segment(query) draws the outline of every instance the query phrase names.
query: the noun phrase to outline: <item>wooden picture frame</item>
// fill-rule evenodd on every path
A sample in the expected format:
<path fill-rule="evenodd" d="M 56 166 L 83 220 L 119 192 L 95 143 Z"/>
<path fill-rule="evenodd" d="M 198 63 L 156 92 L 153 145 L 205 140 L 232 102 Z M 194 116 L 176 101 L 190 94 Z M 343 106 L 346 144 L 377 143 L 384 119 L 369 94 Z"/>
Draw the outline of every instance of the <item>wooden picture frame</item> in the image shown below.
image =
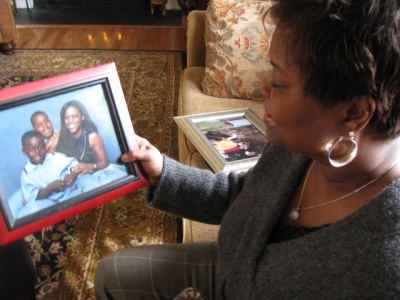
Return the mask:
<path fill-rule="evenodd" d="M 40 80 L 0 90 L 0 118 L 2 122 L 0 129 L 1 144 L 0 149 L 0 244 L 4 245 L 46 227 L 146 186 L 149 182 L 139 163 L 122 164 L 119 159 L 122 154 L 132 149 L 137 149 L 134 131 L 121 86 L 115 64 L 108 63 L 103 65 Z M 92 140 L 99 139 L 109 163 L 99 163 L 95 160 L 85 162 L 85 155 L 93 154 Z M 62 143 L 82 153 L 81 157 L 74 157 L 61 152 Z M 53 137 L 57 136 L 57 147 L 50 151 Z M 51 128 L 52 135 L 46 139 L 46 132 L 43 128 Z M 80 127 L 82 131 L 80 140 L 74 136 Z M 94 125 L 94 129 L 88 129 L 90 123 Z M 77 108 L 79 103 L 83 108 Z M 57 128 L 61 129 L 57 135 Z M 41 198 L 45 193 L 47 197 Z"/>
<path fill-rule="evenodd" d="M 215 172 L 219 172 L 244 171 L 255 165 L 265 146 L 268 142 L 265 135 L 265 124 L 250 108 L 245 109 L 240 109 L 193 115 L 175 117 L 174 119 L 179 127 L 189 139 L 203 157 L 211 169 Z"/>

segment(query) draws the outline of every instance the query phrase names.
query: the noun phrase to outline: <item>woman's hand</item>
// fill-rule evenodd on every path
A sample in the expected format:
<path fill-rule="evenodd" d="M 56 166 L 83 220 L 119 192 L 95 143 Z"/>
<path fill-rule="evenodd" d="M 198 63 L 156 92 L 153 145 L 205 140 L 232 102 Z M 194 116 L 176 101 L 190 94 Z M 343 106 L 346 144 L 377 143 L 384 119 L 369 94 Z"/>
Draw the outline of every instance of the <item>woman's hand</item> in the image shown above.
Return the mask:
<path fill-rule="evenodd" d="M 75 178 L 77 177 L 81 177 L 83 175 L 88 173 L 92 171 L 95 171 L 95 167 L 93 167 L 97 164 L 89 163 L 79 163 L 75 165 L 75 166 L 71 168 L 71 173 L 72 171 L 75 175 L 76 173 Z"/>
<path fill-rule="evenodd" d="M 76 179 L 79 175 L 79 173 L 76 173 L 71 170 L 72 172 L 70 173 L 65 175 L 64 177 L 64 181 L 67 186 L 70 186 Z"/>
<path fill-rule="evenodd" d="M 140 161 L 149 178 L 149 180 L 152 185 L 156 185 L 159 181 L 159 178 L 162 172 L 163 166 L 163 157 L 159 150 L 151 144 L 145 139 L 141 137 L 136 135 L 136 141 L 137 139 L 139 150 L 132 150 L 126 153 L 121 156 L 121 160 L 124 162 Z"/>

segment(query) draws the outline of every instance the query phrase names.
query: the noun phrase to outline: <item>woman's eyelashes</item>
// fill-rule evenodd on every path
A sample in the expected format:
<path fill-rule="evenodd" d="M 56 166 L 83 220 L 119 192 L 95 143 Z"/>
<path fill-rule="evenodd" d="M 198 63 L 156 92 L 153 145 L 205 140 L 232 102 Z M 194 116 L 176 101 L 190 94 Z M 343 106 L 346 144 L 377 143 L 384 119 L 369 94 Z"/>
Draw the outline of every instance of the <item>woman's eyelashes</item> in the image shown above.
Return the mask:
<path fill-rule="evenodd" d="M 274 81 L 271 81 L 271 88 L 279 90 L 283 89 L 284 87 L 283 85 L 278 83 Z"/>

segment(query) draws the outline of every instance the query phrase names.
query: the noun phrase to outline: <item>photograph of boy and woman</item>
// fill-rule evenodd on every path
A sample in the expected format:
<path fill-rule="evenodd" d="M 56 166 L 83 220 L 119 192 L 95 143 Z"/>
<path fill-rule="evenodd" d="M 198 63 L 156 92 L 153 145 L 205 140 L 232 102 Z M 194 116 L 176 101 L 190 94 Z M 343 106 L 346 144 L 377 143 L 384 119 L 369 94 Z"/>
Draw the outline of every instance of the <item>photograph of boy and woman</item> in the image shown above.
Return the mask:
<path fill-rule="evenodd" d="M 194 121 L 195 124 L 211 143 L 212 145 L 226 161 L 230 162 L 235 161 L 239 161 L 244 159 L 253 158 L 261 156 L 262 151 L 267 143 L 267 140 L 264 134 L 257 129 L 248 119 L 243 116 L 238 117 L 234 117 L 218 119 L 212 119 L 204 121 Z"/>
<path fill-rule="evenodd" d="M 4 197 L 7 201 L 14 220 L 17 220 L 105 185 L 128 175 L 125 165 L 118 165 L 117 161 L 121 153 L 102 87 L 98 84 L 8 109 L 0 111 L 0 117 L 4 123 L 10 125 L 1 127 L 0 132 L 2 139 L 2 152 L 3 157 L 0 161 L 1 168 L 8 171 L 0 173 L 0 183 Z"/>

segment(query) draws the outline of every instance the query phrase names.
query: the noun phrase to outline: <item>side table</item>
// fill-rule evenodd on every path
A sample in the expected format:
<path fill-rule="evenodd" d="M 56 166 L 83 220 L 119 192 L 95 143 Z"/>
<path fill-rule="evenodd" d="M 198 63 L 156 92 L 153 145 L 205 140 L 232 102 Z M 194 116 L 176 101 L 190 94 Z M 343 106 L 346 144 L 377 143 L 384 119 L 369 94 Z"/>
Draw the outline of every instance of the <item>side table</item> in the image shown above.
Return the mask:
<path fill-rule="evenodd" d="M 154 12 L 155 6 L 158 5 L 156 6 L 161 6 L 161 11 L 163 16 L 164 15 L 166 14 L 166 6 L 167 0 L 150 0 L 151 2 L 151 14 L 155 13 Z"/>

